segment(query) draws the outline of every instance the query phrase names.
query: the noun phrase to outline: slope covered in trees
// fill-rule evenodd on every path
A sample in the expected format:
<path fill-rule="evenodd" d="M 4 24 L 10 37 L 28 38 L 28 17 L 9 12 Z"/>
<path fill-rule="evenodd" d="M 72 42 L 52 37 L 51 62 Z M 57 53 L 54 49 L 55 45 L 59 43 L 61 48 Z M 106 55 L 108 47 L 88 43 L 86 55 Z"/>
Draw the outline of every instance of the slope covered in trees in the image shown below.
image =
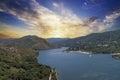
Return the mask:
<path fill-rule="evenodd" d="M 87 36 L 77 38 L 69 40 L 64 43 L 65 45 L 66 46 L 71 47 L 67 50 L 70 51 L 78 51 L 78 50 L 90 52 L 95 53 L 119 53 L 120 51 L 120 30 L 115 30 L 117 31 L 112 31 L 101 33 L 97 33 L 91 34 Z"/>
<path fill-rule="evenodd" d="M 13 48 L 17 50 L 16 52 L 12 52 L 10 49 L 10 47 L 1 47 L 0 50 L 0 79 L 3 80 L 47 80 L 49 79 L 50 71 L 51 73 L 51 68 L 47 66 L 39 64 L 38 64 L 36 59 L 37 53 L 34 51 L 30 49 L 25 48 L 27 49 Z"/>
<path fill-rule="evenodd" d="M 10 39 L 0 40 L 0 80 L 49 80 L 50 75 L 52 74 L 51 79 L 53 80 L 57 80 L 57 78 L 55 74 L 56 74 L 55 70 L 53 71 L 54 70 L 50 67 L 45 65 L 39 64 L 38 64 L 36 56 L 37 58 L 38 54 L 39 53 L 35 50 L 38 49 L 36 50 L 50 49 L 55 48 L 57 47 L 49 43 L 45 40 L 36 36 L 26 36 L 21 38 L 15 39 Z"/>
<path fill-rule="evenodd" d="M 0 40 L 0 45 L 5 46 L 15 46 L 25 48 L 29 48 L 41 50 L 48 49 L 56 48 L 56 46 L 51 44 L 44 39 L 36 36 L 24 36 L 24 37 L 13 39 L 8 39 Z"/>

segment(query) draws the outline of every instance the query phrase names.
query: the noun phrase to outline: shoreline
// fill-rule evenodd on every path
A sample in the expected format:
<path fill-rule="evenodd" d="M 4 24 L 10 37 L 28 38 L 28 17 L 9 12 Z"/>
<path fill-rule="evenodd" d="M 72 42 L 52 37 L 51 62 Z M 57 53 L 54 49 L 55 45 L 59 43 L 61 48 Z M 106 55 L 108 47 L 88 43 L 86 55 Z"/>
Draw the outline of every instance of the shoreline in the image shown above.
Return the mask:
<path fill-rule="evenodd" d="M 120 55 L 120 53 L 112 53 L 113 57 L 115 55 Z"/>
<path fill-rule="evenodd" d="M 80 51 L 62 51 L 64 52 L 68 52 L 66 53 L 70 52 L 70 53 L 74 52 L 78 52 L 84 54 L 94 54 L 92 52 L 88 52 L 82 51 L 78 50 Z"/>
<path fill-rule="evenodd" d="M 120 53 L 115 53 L 105 52 L 107 53 L 100 52 L 96 53 L 98 52 L 93 52 L 81 51 L 80 50 L 76 51 L 68 51 L 64 50 L 63 52 L 70 53 L 74 52 L 78 52 L 84 54 L 107 54 L 116 55 L 120 55 Z"/>

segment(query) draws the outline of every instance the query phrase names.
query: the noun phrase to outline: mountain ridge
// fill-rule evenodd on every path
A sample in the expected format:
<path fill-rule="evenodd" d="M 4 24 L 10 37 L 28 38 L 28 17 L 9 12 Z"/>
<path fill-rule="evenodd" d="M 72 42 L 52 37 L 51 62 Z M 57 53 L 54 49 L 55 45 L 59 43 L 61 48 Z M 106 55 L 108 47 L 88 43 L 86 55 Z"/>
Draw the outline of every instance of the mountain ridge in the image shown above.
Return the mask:
<path fill-rule="evenodd" d="M 57 46 L 53 45 L 45 40 L 45 39 L 35 36 L 31 35 L 27 35 L 29 36 L 26 36 L 19 38 L 8 39 L 2 40 L 0 41 L 0 45 L 3 46 L 14 46 L 26 48 L 30 48 L 40 50 L 48 49 L 57 48 Z"/>
<path fill-rule="evenodd" d="M 70 47 L 68 50 L 76 50 L 74 51 L 79 50 L 90 52 L 97 53 L 116 53 L 120 52 L 120 30 L 113 30 L 115 31 L 111 31 L 100 33 L 96 33 L 90 34 L 86 36 L 76 38 L 69 40 L 65 42 L 64 43 L 65 46 Z"/>

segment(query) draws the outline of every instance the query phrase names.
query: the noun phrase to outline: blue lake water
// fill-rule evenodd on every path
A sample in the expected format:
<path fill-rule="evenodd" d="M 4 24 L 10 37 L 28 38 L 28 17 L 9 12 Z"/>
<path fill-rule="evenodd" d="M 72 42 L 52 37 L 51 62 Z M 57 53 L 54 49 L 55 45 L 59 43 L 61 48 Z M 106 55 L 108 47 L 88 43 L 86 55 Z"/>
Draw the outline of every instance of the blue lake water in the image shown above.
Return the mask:
<path fill-rule="evenodd" d="M 110 54 L 94 54 L 90 55 L 77 52 L 66 53 L 62 51 L 66 49 L 64 48 L 59 48 L 57 49 L 56 49 L 40 51 L 40 55 L 38 57 L 38 62 L 42 64 L 48 65 L 55 68 L 58 72 L 58 74 L 59 80 L 120 80 L 120 60 L 117 60 L 113 58 L 112 57 Z"/>

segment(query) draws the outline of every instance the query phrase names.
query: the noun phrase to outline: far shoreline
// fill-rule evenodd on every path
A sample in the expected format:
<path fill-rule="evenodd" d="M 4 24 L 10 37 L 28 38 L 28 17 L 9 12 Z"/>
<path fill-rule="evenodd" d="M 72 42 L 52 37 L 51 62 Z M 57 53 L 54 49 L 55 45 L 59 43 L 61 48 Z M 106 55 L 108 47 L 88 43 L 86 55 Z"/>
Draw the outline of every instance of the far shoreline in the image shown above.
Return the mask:
<path fill-rule="evenodd" d="M 63 52 L 69 53 L 76 52 L 82 53 L 85 54 L 107 54 L 116 55 L 120 55 L 120 53 L 116 53 L 112 52 L 114 53 L 108 52 L 91 52 L 78 50 L 74 51 L 75 50 L 64 50 Z"/>
<path fill-rule="evenodd" d="M 85 54 L 94 54 L 94 53 L 82 51 L 78 50 L 80 51 L 65 51 L 67 50 L 63 51 L 64 52 L 70 53 L 75 52 L 77 52 Z"/>

